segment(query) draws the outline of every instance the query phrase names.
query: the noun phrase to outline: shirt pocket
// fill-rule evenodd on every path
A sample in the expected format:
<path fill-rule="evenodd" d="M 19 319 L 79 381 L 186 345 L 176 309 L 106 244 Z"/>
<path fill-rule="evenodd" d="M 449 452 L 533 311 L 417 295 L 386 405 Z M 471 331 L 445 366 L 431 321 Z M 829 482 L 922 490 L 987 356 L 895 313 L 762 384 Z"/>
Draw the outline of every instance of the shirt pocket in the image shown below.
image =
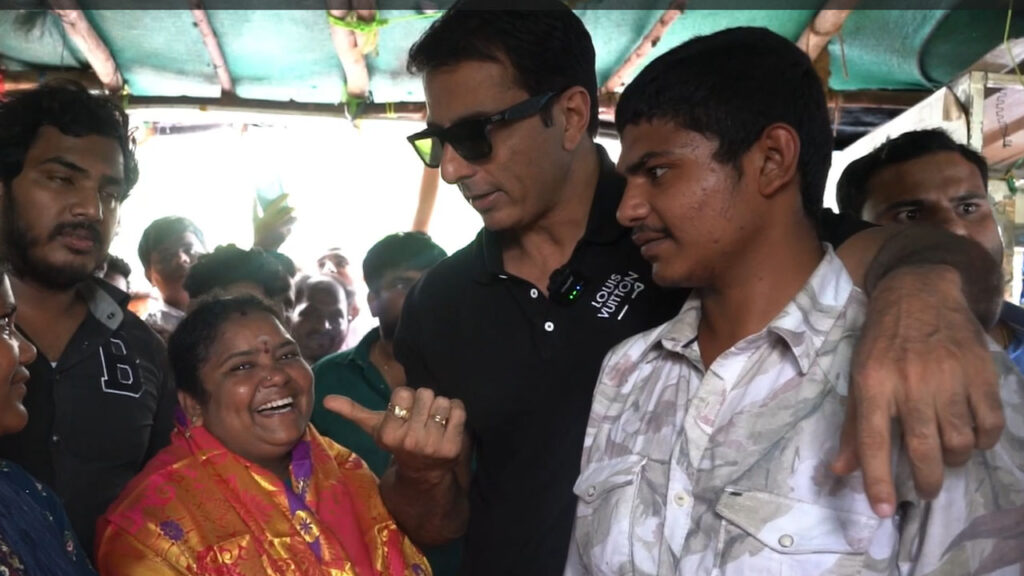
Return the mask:
<path fill-rule="evenodd" d="M 578 500 L 573 546 L 577 546 L 583 563 L 589 574 L 612 574 L 621 575 L 632 574 L 631 548 L 633 527 L 632 514 L 636 501 L 638 480 L 647 461 L 646 457 L 638 455 L 627 455 L 607 461 L 592 464 L 583 469 L 574 487 Z"/>
<path fill-rule="evenodd" d="M 723 574 L 778 574 L 843 573 L 860 565 L 880 525 L 878 517 L 837 509 L 780 495 L 736 487 L 727 487 L 719 499 L 714 510 L 723 519 L 715 562 Z"/>

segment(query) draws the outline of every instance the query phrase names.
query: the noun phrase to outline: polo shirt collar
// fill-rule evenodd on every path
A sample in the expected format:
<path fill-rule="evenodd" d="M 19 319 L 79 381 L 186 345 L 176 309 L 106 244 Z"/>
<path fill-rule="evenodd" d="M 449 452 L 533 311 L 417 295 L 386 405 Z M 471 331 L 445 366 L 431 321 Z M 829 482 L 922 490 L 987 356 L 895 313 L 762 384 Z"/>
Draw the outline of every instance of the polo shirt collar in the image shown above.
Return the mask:
<path fill-rule="evenodd" d="M 352 348 L 351 354 L 346 357 L 346 363 L 354 363 L 365 369 L 371 366 L 370 353 L 373 345 L 380 340 L 380 332 L 379 328 L 374 328 L 365 334 L 356 346 Z"/>
<path fill-rule="evenodd" d="M 124 319 L 124 305 L 130 298 L 128 294 L 109 284 L 99 279 L 92 278 L 80 284 L 77 289 L 79 293 L 88 305 L 90 312 L 98 321 L 112 331 L 117 329 Z"/>
<path fill-rule="evenodd" d="M 813 364 L 832 327 L 843 313 L 854 288 L 852 281 L 841 261 L 830 246 L 826 245 L 824 257 L 801 290 L 767 326 L 757 335 L 771 333 L 781 338 L 792 352 L 802 374 L 806 375 Z M 678 315 L 663 326 L 658 337 L 652 339 L 648 349 L 660 342 L 664 349 L 682 355 L 695 365 L 708 369 L 702 362 L 694 343 L 697 339 L 701 313 L 699 292 L 693 291 Z"/>
<path fill-rule="evenodd" d="M 610 244 L 622 237 L 628 230 L 617 222 L 615 214 L 624 192 L 625 185 L 623 177 L 616 172 L 614 164 L 603 147 L 595 144 L 599 158 L 600 173 L 598 182 L 588 217 L 587 226 L 582 241 L 599 244 Z M 478 281 L 486 283 L 498 278 L 503 279 L 507 277 L 503 264 L 500 234 L 483 228 L 477 236 L 477 261 L 479 265 L 476 275 Z"/>

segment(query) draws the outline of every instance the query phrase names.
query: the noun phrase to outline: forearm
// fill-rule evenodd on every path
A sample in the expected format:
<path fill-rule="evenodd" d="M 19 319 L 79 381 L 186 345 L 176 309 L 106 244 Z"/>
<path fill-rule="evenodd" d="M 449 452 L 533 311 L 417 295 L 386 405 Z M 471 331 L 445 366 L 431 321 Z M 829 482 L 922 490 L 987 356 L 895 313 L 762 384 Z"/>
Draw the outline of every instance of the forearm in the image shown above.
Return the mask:
<path fill-rule="evenodd" d="M 458 478 L 454 470 L 436 479 L 427 480 L 406 475 L 393 463 L 380 479 L 380 490 L 383 501 L 396 522 L 410 539 L 420 546 L 435 546 L 454 540 L 464 533 L 468 524 L 469 512 L 468 492 Z"/>
<path fill-rule="evenodd" d="M 904 226 L 884 240 L 865 272 L 864 287 L 869 296 L 876 291 L 879 285 L 885 282 L 893 271 L 915 267 L 924 273 L 931 267 L 947 267 L 956 271 L 959 278 L 959 287 L 967 304 L 982 325 L 987 328 L 992 326 L 998 317 L 1003 294 L 1001 266 L 980 244 L 970 239 L 952 234 L 942 229 L 926 225 Z"/>

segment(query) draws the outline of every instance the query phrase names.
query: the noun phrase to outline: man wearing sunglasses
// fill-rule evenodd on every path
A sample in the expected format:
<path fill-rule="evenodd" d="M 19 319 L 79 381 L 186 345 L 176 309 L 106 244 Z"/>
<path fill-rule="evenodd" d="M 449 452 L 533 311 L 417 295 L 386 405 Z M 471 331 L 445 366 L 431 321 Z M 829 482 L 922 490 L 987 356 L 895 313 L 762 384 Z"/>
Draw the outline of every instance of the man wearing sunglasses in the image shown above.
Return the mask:
<path fill-rule="evenodd" d="M 594 48 L 585 27 L 573 12 L 555 0 L 528 3 L 544 11 L 483 11 L 487 2 L 458 1 L 410 49 L 409 69 L 422 73 L 428 108 L 428 129 L 408 138 L 419 157 L 453 183 L 482 218 L 485 227 L 472 243 L 436 266 L 408 293 L 394 347 L 411 388 L 396 388 L 385 412 L 370 412 L 344 397 L 329 397 L 324 404 L 369 432 L 395 458 L 381 480 L 382 496 L 399 523 L 418 544 L 435 544 L 466 534 L 463 574 L 560 574 L 565 564 L 576 499 L 573 492 L 595 380 L 605 352 L 622 339 L 666 321 L 678 312 L 687 292 L 659 288 L 627 229 L 615 222 L 625 183 L 602 148 L 594 143 L 598 122 Z M 892 479 L 888 469 L 890 416 L 902 416 L 905 429 L 920 430 L 910 451 L 920 465 L 919 488 L 933 493 L 941 482 L 943 446 L 950 460 L 962 462 L 973 446 L 991 447 L 1002 425 L 995 376 L 976 321 L 968 313 L 957 277 L 942 266 L 906 268 L 887 276 L 897 263 L 949 263 L 964 252 L 953 236 L 919 231 L 888 244 L 873 264 L 872 275 L 879 279 L 855 372 L 863 378 L 855 392 L 862 407 L 845 435 L 847 450 L 835 467 L 846 474 L 856 468 L 859 447 L 868 492 L 881 515 L 892 514 Z M 839 251 L 854 278 L 860 278 L 886 232 L 871 230 L 849 242 Z M 986 322 L 995 316 L 999 298 L 998 272 L 973 277 L 978 291 L 967 293 Z M 909 416 L 901 399 L 936 401 L 935 397 L 961 399 L 937 414 L 931 407 Z M 835 244 L 865 225 L 827 221 L 825 239 Z M 948 310 L 937 333 L 935 306 Z M 956 351 L 950 362 L 934 362 L 935 354 Z M 854 422 L 864 440 L 854 449 Z M 979 441 L 970 427 L 968 395 Z M 941 443 L 936 419 L 944 426 Z"/>

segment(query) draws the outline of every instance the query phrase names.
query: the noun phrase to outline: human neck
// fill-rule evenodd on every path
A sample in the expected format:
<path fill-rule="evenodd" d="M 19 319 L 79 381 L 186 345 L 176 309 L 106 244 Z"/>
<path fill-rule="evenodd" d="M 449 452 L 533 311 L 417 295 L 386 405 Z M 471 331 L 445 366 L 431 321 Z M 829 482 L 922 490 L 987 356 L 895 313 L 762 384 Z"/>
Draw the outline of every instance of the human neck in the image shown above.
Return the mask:
<path fill-rule="evenodd" d="M 59 359 L 72 335 L 84 319 L 88 309 L 86 302 L 82 299 L 75 288 L 57 289 L 43 285 L 31 278 L 21 278 L 11 275 L 10 280 L 13 293 L 18 304 L 18 324 L 25 334 L 32 339 L 40 353 L 51 362 L 55 362 Z"/>
<path fill-rule="evenodd" d="M 286 487 L 290 485 L 291 481 L 290 462 L 290 454 L 280 458 L 269 460 L 254 461 L 254 463 L 267 470 L 280 480 Z"/>
<path fill-rule="evenodd" d="M 406 378 L 404 369 L 394 356 L 393 347 L 393 342 L 382 337 L 372 345 L 369 356 L 371 362 L 378 370 L 388 385 L 389 389 L 393 390 L 406 384 Z"/>
<path fill-rule="evenodd" d="M 593 142 L 588 140 L 575 152 L 576 157 L 569 171 L 569 176 L 564 183 L 559 195 L 560 200 L 545 214 L 535 222 L 520 230 L 508 231 L 501 234 L 503 264 L 506 271 L 530 282 L 546 293 L 548 279 L 552 272 L 566 263 L 585 232 L 600 173 L 599 155 Z"/>
<path fill-rule="evenodd" d="M 698 334 L 699 347 L 705 367 L 710 367 L 718 356 L 743 339 L 764 329 L 801 290 L 822 260 L 823 250 L 811 223 L 805 220 L 791 226 L 776 225 L 770 227 L 732 262 L 723 267 L 724 271 L 710 284 L 699 289 L 702 308 Z"/>
<path fill-rule="evenodd" d="M 161 292 L 161 298 L 164 303 L 181 311 L 186 311 L 188 307 L 189 301 L 188 293 L 183 290 L 170 291 L 166 294 Z"/>
<path fill-rule="evenodd" d="M 75 287 L 63 289 L 58 289 L 43 285 L 32 279 L 10 275 L 10 281 L 18 306 L 19 316 L 24 316 L 26 312 L 33 315 L 61 316 L 83 305 Z"/>

